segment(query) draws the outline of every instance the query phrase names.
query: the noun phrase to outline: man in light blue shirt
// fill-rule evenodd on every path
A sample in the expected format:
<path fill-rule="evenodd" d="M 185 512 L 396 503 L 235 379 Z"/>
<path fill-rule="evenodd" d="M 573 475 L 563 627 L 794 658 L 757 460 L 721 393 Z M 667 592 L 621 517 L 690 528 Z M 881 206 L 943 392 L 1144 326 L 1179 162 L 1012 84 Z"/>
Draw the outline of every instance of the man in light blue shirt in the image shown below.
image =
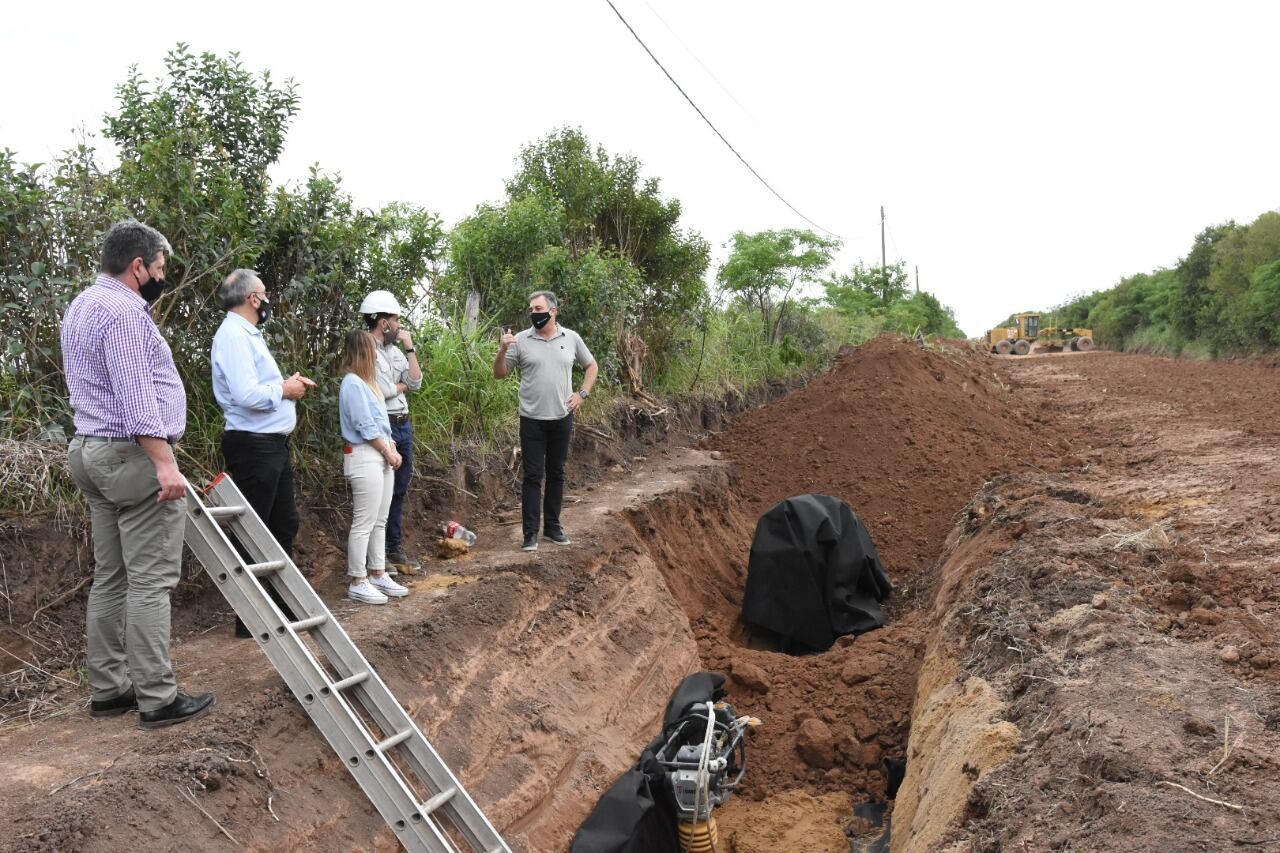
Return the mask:
<path fill-rule="evenodd" d="M 218 293 L 227 314 L 213 340 L 211 357 L 214 394 L 225 415 L 225 430 L 220 444 L 228 473 L 290 558 L 299 522 L 294 493 L 294 476 L 290 456 L 290 436 L 296 424 L 295 403 L 316 383 L 296 372 L 285 380 L 266 344 L 258 325 L 270 318 L 271 308 L 264 285 L 254 270 L 237 269 L 226 278 Z M 251 636 L 238 618 L 236 636 Z M 283 605 L 271 586 L 267 585 L 277 603 Z"/>

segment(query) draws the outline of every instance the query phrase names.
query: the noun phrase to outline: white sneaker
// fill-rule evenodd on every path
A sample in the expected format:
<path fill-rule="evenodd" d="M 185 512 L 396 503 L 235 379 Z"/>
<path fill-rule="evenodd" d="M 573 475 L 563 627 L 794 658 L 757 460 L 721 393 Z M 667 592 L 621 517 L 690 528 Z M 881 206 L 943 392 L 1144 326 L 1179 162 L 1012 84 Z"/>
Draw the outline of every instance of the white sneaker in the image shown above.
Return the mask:
<path fill-rule="evenodd" d="M 370 585 L 376 588 L 376 591 L 386 596 L 395 597 L 403 597 L 408 595 L 409 590 L 390 578 L 386 573 L 380 576 L 371 576 L 368 581 Z"/>
<path fill-rule="evenodd" d="M 355 601 L 368 604 L 380 605 L 388 603 L 389 598 L 371 584 L 368 579 L 355 586 L 349 586 L 348 591 L 348 597 Z"/>

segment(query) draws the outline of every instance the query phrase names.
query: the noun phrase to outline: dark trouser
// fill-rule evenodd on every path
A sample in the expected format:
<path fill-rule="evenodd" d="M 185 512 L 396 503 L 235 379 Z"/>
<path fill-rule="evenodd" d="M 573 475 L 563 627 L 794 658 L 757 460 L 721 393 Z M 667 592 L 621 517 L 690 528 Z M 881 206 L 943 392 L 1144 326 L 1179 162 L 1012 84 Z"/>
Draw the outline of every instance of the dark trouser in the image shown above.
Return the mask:
<path fill-rule="evenodd" d="M 547 532 L 560 532 L 560 512 L 563 499 L 565 463 L 569 452 L 573 423 L 573 414 L 558 420 L 539 420 L 521 416 L 520 422 L 520 436 L 524 475 L 522 492 L 523 532 L 525 538 L 539 534 L 540 508 L 542 529 Z M 542 488 L 544 473 L 546 481 L 545 495 Z"/>
<path fill-rule="evenodd" d="M 287 555 L 292 558 L 293 545 L 299 526 L 299 517 L 294 495 L 294 473 L 291 462 L 289 435 L 226 431 L 222 437 L 221 446 L 227 472 Z M 268 591 L 288 617 L 288 610 L 268 579 L 264 577 L 263 581 Z M 253 558 L 240 547 L 243 558 Z"/>
<path fill-rule="evenodd" d="M 392 423 L 392 434 L 397 449 L 403 460 L 400 468 L 395 471 L 392 497 L 386 525 L 385 548 L 388 558 L 401 555 L 403 502 L 412 474 L 413 450 L 413 429 L 411 420 L 406 420 L 401 424 Z"/>

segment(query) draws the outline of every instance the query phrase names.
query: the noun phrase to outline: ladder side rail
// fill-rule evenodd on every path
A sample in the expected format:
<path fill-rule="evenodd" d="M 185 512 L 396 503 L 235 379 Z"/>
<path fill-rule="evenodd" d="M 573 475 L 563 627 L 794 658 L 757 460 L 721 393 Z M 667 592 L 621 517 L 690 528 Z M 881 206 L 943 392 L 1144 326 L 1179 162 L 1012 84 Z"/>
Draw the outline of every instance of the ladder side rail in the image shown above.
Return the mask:
<path fill-rule="evenodd" d="M 332 615 L 323 599 L 297 568 L 291 557 L 287 555 L 230 476 L 221 473 L 209 489 L 209 494 L 217 501 L 216 506 L 244 506 L 246 512 L 229 520 L 224 529 L 230 531 L 249 554 L 254 563 L 282 561 L 285 567 L 271 575 L 272 586 L 293 613 L 300 617 L 326 614 L 332 621 Z M 263 579 L 254 578 L 273 612 L 283 619 L 283 614 L 276 603 L 266 592 Z"/>
<path fill-rule="evenodd" d="M 409 727 L 414 735 L 402 746 L 410 767 L 430 797 L 454 787 L 458 793 L 435 813 L 446 818 L 477 850 L 510 849 L 462 784 L 336 619 L 331 614 L 326 623 L 312 632 L 313 639 L 344 676 L 367 670 L 371 677 L 348 692 L 353 702 L 357 700 L 388 737 Z M 275 589 L 297 614 L 329 613 L 328 608 L 255 514 L 251 525 L 248 513 L 231 520 L 229 527 L 257 562 L 283 558 L 287 568 L 275 574 Z M 220 477 L 210 490 L 221 505 L 248 505 L 246 500 L 230 477 Z M 314 600 L 314 607 L 298 609 L 303 599 Z M 280 611 L 263 591 L 263 599 L 270 603 L 273 613 Z"/>
<path fill-rule="evenodd" d="M 451 787 L 457 790 L 456 795 L 437 810 L 436 814 L 445 816 L 476 850 L 495 850 L 506 851 L 510 849 L 456 775 L 438 753 L 413 719 L 391 692 L 375 668 L 361 656 L 339 624 L 331 622 L 314 633 L 316 642 L 330 659 L 341 661 L 342 667 L 364 665 L 371 677 L 350 691 L 383 731 L 389 735 L 407 728 L 412 729 L 413 735 L 401 745 L 408 764 L 415 774 L 428 789 L 428 798 L 443 792 Z M 355 652 L 355 659 L 348 656 L 348 649 Z"/>
<path fill-rule="evenodd" d="M 271 630 L 255 606 L 254 595 L 275 609 L 263 590 L 248 585 L 257 580 L 248 572 L 223 571 L 216 568 L 210 572 L 222 594 L 247 624 L 249 615 L 259 624 L 250 626 L 266 656 L 368 798 L 408 850 L 429 853 L 455 853 L 455 848 L 431 822 L 419 818 L 415 792 L 405 785 L 386 756 L 378 752 L 371 733 L 358 720 L 339 691 L 330 691 L 328 676 L 303 642 L 286 626 L 282 616 L 276 616 L 276 630 Z M 229 560 L 243 561 L 216 520 L 203 511 L 204 506 L 189 494 L 188 502 L 197 501 L 197 508 L 187 518 L 187 544 L 205 566 L 221 567 Z M 279 634 L 279 626 L 285 626 L 285 634 Z"/>

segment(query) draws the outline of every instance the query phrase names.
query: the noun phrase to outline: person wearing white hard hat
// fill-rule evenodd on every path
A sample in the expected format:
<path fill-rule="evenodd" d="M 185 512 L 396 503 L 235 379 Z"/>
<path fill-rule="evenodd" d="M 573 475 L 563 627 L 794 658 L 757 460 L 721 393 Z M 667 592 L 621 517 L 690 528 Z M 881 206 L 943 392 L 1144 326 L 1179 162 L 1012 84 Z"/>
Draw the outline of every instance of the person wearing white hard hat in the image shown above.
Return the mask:
<path fill-rule="evenodd" d="M 417 392 L 421 387 L 423 375 L 410 333 L 400 325 L 401 306 L 393 294 L 385 290 L 369 292 L 358 309 L 377 345 L 376 382 L 384 398 L 396 448 L 403 462 L 395 472 L 391 503 L 386 524 L 385 547 L 387 566 L 390 573 L 419 574 L 420 565 L 404 553 L 402 524 L 403 504 L 412 474 L 413 448 L 413 430 L 406 394 Z"/>

